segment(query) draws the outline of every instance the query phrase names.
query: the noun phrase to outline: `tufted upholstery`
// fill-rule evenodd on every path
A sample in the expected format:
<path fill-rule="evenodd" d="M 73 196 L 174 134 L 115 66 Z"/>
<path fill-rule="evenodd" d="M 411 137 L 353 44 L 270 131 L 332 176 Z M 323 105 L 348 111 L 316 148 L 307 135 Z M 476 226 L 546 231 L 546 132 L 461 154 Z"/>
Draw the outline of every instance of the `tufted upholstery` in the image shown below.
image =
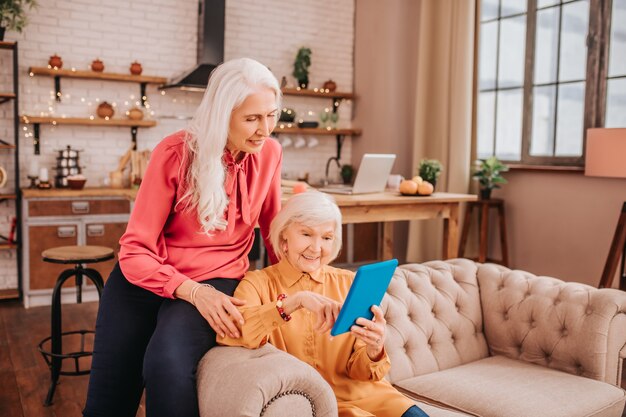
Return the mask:
<path fill-rule="evenodd" d="M 609 334 L 616 340 L 626 341 L 626 302 L 623 292 L 616 290 L 599 290 L 583 284 L 567 283 L 553 278 L 541 277 L 522 271 L 513 271 L 498 265 L 486 264 L 478 266 L 478 280 L 487 338 L 492 355 L 503 355 L 512 359 L 516 359 L 617 385 L 621 374 L 620 361 L 615 360 L 624 344 L 609 344 Z"/>
<path fill-rule="evenodd" d="M 398 268 L 381 305 L 388 324 L 386 348 L 393 365 L 388 377 L 391 383 L 410 377 L 443 370 L 483 358 L 488 356 L 487 344 L 483 331 L 483 319 L 481 311 L 479 289 L 477 279 L 477 263 L 464 259 L 457 259 L 446 262 L 436 261 L 420 264 L 407 264 Z"/>
<path fill-rule="evenodd" d="M 626 292 L 609 289 L 599 290 L 585 285 L 565 282 L 491 264 L 480 264 L 464 259 L 402 265 L 397 269 L 382 304 L 388 326 L 385 346 L 392 363 L 388 379 L 432 417 L 478 416 L 483 417 L 620 417 L 626 401 L 626 394 L 619 386 L 622 362 L 626 355 Z M 264 417 L 289 415 L 293 409 L 304 410 L 297 415 L 314 415 L 306 403 L 314 402 L 316 415 L 336 415 L 336 404 L 331 389 L 313 369 L 287 354 L 268 345 L 255 351 L 238 348 L 217 348 L 209 351 L 198 367 L 198 393 L 201 416 L 257 416 L 265 406 Z"/>

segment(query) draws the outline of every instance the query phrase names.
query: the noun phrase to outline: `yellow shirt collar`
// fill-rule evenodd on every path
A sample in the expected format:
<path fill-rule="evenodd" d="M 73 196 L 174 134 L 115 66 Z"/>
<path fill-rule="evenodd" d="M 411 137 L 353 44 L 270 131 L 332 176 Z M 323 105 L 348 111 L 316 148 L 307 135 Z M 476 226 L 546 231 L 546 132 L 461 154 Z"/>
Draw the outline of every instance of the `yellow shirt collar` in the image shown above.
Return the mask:
<path fill-rule="evenodd" d="M 324 283 L 324 279 L 326 266 L 324 264 L 322 267 L 311 273 L 306 273 L 301 271 L 296 268 L 289 262 L 287 258 L 283 258 L 276 266 L 278 271 L 280 275 L 280 279 L 289 287 L 293 285 L 298 281 L 305 275 L 309 276 L 314 280 L 319 283 Z"/>

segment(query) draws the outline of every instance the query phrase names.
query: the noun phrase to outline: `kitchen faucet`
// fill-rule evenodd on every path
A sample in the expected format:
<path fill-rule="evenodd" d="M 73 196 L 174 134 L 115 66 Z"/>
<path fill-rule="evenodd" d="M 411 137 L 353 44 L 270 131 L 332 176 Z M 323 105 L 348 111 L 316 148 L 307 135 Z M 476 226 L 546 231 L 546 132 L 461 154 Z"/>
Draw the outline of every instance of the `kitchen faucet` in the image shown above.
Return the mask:
<path fill-rule="evenodd" d="M 339 170 L 341 167 L 341 165 L 339 161 L 339 158 L 335 156 L 336 157 L 330 157 L 327 161 L 325 171 L 325 176 L 323 181 L 323 185 L 326 186 L 329 184 L 329 168 L 331 161 L 335 161 Z"/>

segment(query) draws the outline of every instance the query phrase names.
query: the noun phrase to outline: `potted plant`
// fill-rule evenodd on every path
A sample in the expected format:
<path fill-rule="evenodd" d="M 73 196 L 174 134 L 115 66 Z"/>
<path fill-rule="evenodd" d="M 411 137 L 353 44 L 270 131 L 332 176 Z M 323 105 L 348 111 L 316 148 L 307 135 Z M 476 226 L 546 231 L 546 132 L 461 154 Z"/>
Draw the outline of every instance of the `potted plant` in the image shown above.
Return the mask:
<path fill-rule="evenodd" d="M 509 170 L 508 166 L 499 161 L 495 156 L 485 159 L 476 161 L 477 167 L 475 173 L 473 174 L 473 178 L 478 179 L 480 186 L 480 198 L 486 200 L 490 199 L 492 189 L 499 188 L 501 184 L 506 184 L 507 180 L 501 176 L 501 173 Z"/>
<path fill-rule="evenodd" d="M 423 180 L 428 182 L 435 187 L 438 178 L 440 174 L 443 167 L 439 161 L 435 159 L 424 159 L 420 162 L 418 170 L 418 174 Z"/>
<path fill-rule="evenodd" d="M 27 23 L 26 8 L 30 9 L 37 6 L 36 0 L 0 0 L 0 40 L 4 40 L 5 29 L 14 30 L 21 33 Z"/>
<path fill-rule="evenodd" d="M 341 175 L 343 183 L 346 184 L 351 184 L 354 174 L 354 167 L 349 164 L 345 164 L 341 166 L 340 176 Z"/>
<path fill-rule="evenodd" d="M 298 82 L 298 86 L 304 89 L 308 87 L 309 80 L 308 77 L 309 72 L 308 69 L 311 64 L 311 49 L 305 47 L 301 47 L 298 51 L 294 64 L 294 69 L 292 74 Z"/>

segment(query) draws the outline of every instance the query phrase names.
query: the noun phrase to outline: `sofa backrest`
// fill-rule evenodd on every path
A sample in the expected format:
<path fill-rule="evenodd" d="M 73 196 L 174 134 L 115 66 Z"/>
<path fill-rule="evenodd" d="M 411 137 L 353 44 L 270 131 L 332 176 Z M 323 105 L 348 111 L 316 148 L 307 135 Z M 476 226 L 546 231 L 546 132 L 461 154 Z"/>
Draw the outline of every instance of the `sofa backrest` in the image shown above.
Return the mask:
<path fill-rule="evenodd" d="M 421 264 L 406 264 L 398 267 L 381 305 L 387 322 L 387 335 L 385 347 L 391 360 L 392 366 L 387 378 L 392 383 L 414 376 L 435 372 L 477 360 L 488 356 L 487 344 L 483 332 L 483 325 L 477 276 L 477 264 L 464 258 L 447 261 L 434 261 Z"/>
<path fill-rule="evenodd" d="M 619 351 L 626 349 L 626 297 L 623 292 L 612 289 L 598 289 L 580 283 L 566 282 L 551 277 L 539 277 L 527 272 L 509 269 L 495 264 L 477 265 L 480 294 L 486 337 L 492 355 L 500 355 L 619 385 L 620 372 Z"/>

